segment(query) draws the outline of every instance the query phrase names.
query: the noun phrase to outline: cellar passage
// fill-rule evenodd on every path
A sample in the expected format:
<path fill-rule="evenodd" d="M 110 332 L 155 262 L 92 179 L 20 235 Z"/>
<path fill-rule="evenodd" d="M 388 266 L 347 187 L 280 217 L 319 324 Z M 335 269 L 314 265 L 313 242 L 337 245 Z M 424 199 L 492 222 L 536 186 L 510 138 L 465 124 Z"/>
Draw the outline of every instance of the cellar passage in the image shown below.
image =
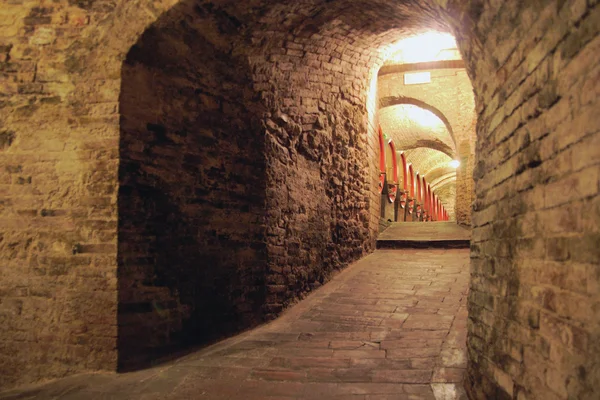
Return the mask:
<path fill-rule="evenodd" d="M 599 149 L 598 142 L 599 6 L 593 1 L 496 2 L 440 0 L 300 1 L 72 0 L 59 2 L 4 2 L 0 8 L 0 219 L 0 387 L 5 388 L 91 371 L 114 371 L 142 366 L 278 317 L 284 310 L 330 280 L 334 273 L 373 252 L 379 231 L 398 216 L 404 176 L 380 161 L 381 148 L 412 166 L 414 192 L 404 200 L 414 208 L 410 224 L 446 224 L 445 219 L 471 229 L 466 388 L 471 398 L 598 398 L 598 231 Z M 457 42 L 424 60 L 409 55 L 407 40 L 433 32 L 451 35 Z M 437 90 L 444 81 L 453 93 Z"/>

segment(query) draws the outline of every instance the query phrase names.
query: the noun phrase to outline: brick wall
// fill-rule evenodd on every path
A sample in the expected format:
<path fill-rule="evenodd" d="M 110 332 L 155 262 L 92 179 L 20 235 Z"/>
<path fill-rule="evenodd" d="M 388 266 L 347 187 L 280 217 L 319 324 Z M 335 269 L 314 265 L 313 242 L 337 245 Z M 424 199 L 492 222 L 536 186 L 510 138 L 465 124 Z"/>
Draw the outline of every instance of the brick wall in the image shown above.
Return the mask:
<path fill-rule="evenodd" d="M 94 79 L 93 66 L 89 64 L 88 76 L 82 77 L 83 68 L 78 62 L 78 39 L 87 37 L 90 26 L 105 16 L 106 11 L 30 1 L 2 1 L 0 7 L 0 212 L 0 387 L 26 383 L 43 378 L 51 378 L 86 370 L 113 369 L 117 366 L 116 337 L 117 284 L 116 269 L 117 228 L 118 104 L 119 80 Z"/>
<path fill-rule="evenodd" d="M 475 184 L 476 198 L 473 215 L 472 276 L 469 304 L 469 361 L 467 387 L 473 399 L 592 399 L 598 397 L 600 347 L 598 267 L 600 260 L 598 250 L 598 180 L 600 158 L 598 109 L 600 8 L 595 1 L 544 1 L 539 3 L 519 2 L 488 3 L 466 10 L 457 2 L 450 5 L 452 14 L 461 20 L 460 46 L 475 88 L 478 117 L 478 137 L 475 164 Z"/>

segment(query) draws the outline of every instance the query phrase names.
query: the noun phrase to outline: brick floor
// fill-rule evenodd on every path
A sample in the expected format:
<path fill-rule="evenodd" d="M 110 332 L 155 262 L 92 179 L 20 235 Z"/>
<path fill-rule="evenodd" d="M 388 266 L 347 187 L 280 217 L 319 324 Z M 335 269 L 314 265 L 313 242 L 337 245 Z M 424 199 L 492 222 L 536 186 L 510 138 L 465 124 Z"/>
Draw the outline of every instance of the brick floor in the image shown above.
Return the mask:
<path fill-rule="evenodd" d="M 279 319 L 259 328 L 191 354 L 165 365 L 142 371 L 124 374 L 94 374 L 74 376 L 45 385 L 0 394 L 0 399 L 86 399 L 245 399 L 340 399 L 373 400 L 402 399 L 465 399 L 461 383 L 466 365 L 465 353 L 469 251 L 465 249 L 447 250 L 379 250 L 351 266 L 306 299 L 289 310 Z"/>

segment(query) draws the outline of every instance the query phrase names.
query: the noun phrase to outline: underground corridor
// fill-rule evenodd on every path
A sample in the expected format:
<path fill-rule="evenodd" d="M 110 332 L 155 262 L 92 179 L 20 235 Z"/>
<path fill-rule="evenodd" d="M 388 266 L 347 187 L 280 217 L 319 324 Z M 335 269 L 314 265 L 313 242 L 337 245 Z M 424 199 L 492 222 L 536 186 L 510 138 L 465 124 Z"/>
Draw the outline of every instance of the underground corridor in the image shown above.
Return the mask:
<path fill-rule="evenodd" d="M 596 399 L 600 394 L 600 233 L 600 120 L 597 112 L 600 89 L 600 8 L 595 0 L 508 2 L 441 0 L 248 0 L 103 0 L 27 1 L 0 2 L 0 249 L 0 399 L 517 399 Z"/>

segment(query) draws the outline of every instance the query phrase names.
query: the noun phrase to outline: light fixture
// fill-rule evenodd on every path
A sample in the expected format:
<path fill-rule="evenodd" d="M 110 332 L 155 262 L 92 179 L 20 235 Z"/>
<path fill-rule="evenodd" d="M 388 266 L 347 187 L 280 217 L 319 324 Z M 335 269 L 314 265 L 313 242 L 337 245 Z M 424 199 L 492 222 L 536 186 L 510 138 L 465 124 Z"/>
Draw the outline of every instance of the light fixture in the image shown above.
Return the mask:
<path fill-rule="evenodd" d="M 451 167 L 455 169 L 459 167 L 460 165 L 460 161 L 458 160 L 453 160 L 449 162 L 449 164 Z"/>

